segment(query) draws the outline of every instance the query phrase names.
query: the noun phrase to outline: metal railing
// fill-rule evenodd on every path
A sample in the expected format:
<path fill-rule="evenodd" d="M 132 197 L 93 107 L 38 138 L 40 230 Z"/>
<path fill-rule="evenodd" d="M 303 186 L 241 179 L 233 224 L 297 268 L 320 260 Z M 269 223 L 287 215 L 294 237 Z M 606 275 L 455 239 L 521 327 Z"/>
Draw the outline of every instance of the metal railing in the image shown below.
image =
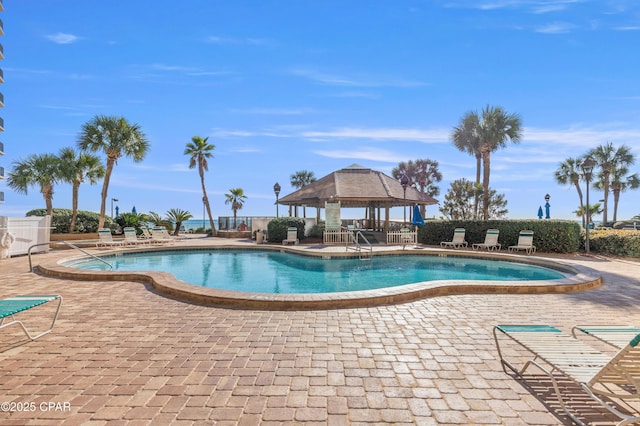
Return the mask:
<path fill-rule="evenodd" d="M 354 231 L 347 230 L 351 236 L 351 241 L 355 245 L 354 250 L 360 255 L 360 259 L 367 259 L 367 260 L 371 259 L 373 249 L 371 244 L 368 240 L 363 234 L 360 230 Z M 369 254 L 368 257 L 364 257 L 366 252 L 363 252 L 363 248 L 368 251 Z M 365 248 L 360 242 L 360 237 L 366 245 Z M 349 242 L 346 245 L 346 250 L 349 251 Z"/>
<path fill-rule="evenodd" d="M 87 251 L 69 242 L 65 241 L 56 241 L 56 243 L 62 243 L 72 248 L 76 249 L 89 256 L 107 265 L 112 271 L 113 267 L 110 263 L 99 257 L 94 255 Z M 39 246 L 52 244 L 48 241 L 47 243 L 43 243 L 32 245 L 28 248 L 29 271 L 33 273 L 33 267 L 32 263 L 31 252 L 32 248 Z"/>

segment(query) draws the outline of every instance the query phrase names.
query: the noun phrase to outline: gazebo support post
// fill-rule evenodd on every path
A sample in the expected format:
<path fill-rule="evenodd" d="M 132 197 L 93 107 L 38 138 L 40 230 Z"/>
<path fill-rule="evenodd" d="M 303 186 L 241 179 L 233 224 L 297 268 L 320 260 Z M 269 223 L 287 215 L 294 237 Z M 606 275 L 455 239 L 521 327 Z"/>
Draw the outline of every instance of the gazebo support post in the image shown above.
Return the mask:
<path fill-rule="evenodd" d="M 385 217 L 384 228 L 384 232 L 387 233 L 389 232 L 389 220 L 390 210 L 388 206 L 386 206 L 385 209 Z"/>

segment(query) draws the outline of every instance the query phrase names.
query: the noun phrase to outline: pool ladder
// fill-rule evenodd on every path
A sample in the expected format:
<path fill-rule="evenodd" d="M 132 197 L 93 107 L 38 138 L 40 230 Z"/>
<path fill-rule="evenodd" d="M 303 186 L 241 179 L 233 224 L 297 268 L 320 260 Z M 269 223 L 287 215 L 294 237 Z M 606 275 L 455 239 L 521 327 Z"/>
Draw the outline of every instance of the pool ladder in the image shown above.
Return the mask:
<path fill-rule="evenodd" d="M 350 233 L 351 237 L 349 238 L 354 245 L 354 250 L 358 253 L 360 260 L 371 260 L 372 254 L 372 245 L 362 233 L 360 230 Z M 366 245 L 364 246 L 360 242 L 360 237 Z M 347 242 L 346 249 L 349 250 L 349 242 Z"/>
<path fill-rule="evenodd" d="M 56 243 L 62 243 L 66 245 L 71 248 L 78 250 L 83 253 L 105 264 L 112 270 L 113 266 L 108 262 L 101 258 L 92 254 L 85 250 L 67 241 L 56 241 Z M 48 242 L 46 243 L 42 243 L 31 245 L 28 249 L 29 271 L 34 273 L 34 269 L 32 265 L 31 250 L 35 247 L 45 245 L 49 245 L 53 242 Z"/>

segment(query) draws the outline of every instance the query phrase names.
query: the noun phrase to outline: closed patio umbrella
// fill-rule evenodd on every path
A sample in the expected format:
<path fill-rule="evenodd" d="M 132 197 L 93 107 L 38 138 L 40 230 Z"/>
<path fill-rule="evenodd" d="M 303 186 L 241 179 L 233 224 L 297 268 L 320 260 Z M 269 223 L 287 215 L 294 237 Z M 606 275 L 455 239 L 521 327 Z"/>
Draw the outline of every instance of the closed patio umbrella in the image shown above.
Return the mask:
<path fill-rule="evenodd" d="M 412 224 L 418 226 L 423 226 L 424 224 L 424 220 L 421 214 L 419 205 L 415 204 L 414 207 L 413 213 Z"/>

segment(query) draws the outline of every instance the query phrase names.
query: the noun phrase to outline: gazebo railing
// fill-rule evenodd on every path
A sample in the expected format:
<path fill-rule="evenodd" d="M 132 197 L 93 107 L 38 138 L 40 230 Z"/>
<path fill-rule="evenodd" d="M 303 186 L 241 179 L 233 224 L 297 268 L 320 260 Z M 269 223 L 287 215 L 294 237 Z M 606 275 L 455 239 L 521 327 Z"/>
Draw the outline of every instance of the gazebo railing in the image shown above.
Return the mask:
<path fill-rule="evenodd" d="M 417 245 L 417 231 L 412 231 L 407 228 L 403 228 L 399 231 L 391 231 L 387 233 L 387 244 L 392 245 L 403 245 L 403 249 L 405 245 Z"/>
<path fill-rule="evenodd" d="M 347 244 L 351 242 L 353 238 L 353 232 L 347 229 L 343 228 L 334 228 L 330 229 L 326 229 L 323 234 L 323 244 Z"/>

